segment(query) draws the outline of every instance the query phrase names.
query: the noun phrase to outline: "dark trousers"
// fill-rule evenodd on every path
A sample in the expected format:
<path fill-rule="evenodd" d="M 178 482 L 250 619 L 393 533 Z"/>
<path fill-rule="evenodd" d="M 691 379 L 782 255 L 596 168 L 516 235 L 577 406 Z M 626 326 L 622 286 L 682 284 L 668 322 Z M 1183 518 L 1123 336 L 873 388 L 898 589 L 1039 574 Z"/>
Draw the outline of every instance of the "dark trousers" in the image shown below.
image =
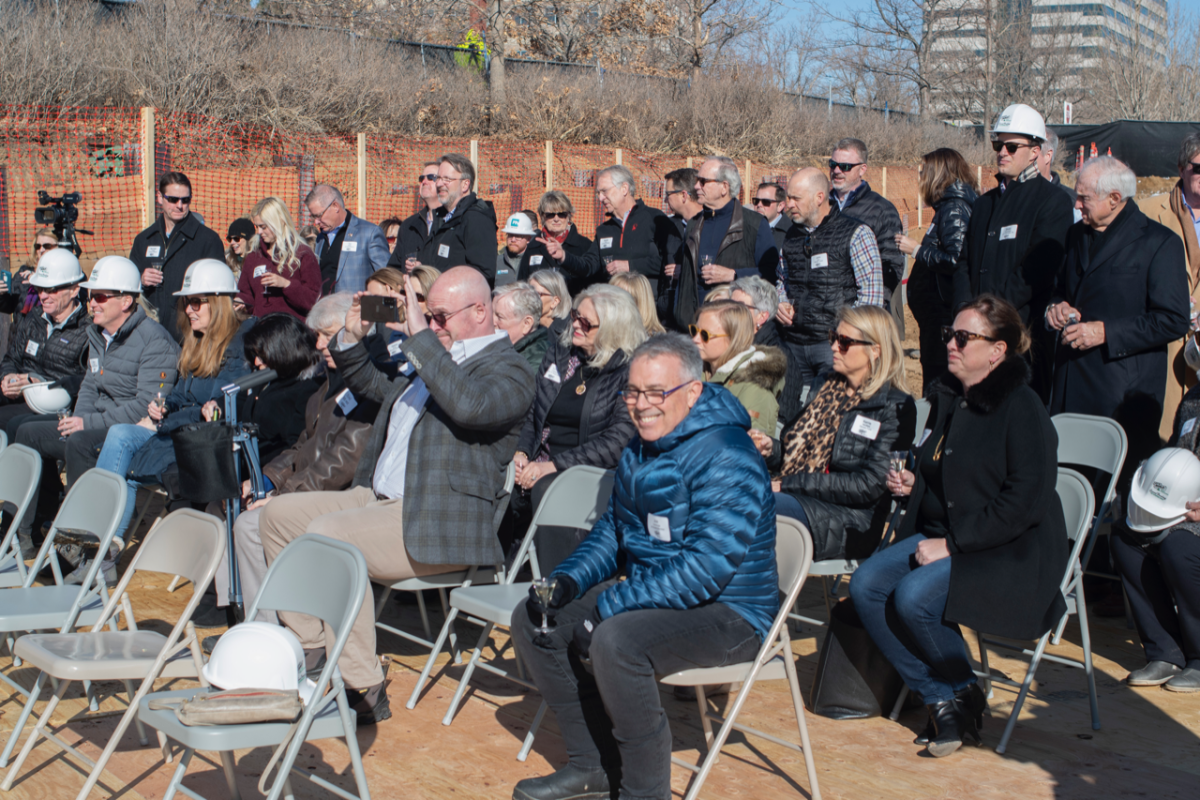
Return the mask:
<path fill-rule="evenodd" d="M 781 342 L 787 357 L 787 369 L 785 385 L 780 398 L 779 418 L 787 427 L 794 421 L 800 410 L 800 399 L 804 388 L 809 386 L 818 373 L 824 369 L 832 366 L 832 351 L 830 345 L 826 342 L 803 344 L 785 339 Z"/>
<path fill-rule="evenodd" d="M 1125 531 L 1111 537 L 1111 551 L 1128 596 L 1132 613 L 1148 661 L 1164 661 L 1179 666 L 1200 667 L 1200 537 L 1182 529 L 1175 529 L 1161 543 L 1142 546 Z"/>
<path fill-rule="evenodd" d="M 58 478 L 58 461 L 65 461 L 68 490 L 77 478 L 96 464 L 107 435 L 107 428 L 93 429 L 76 432 L 63 441 L 57 429 L 57 419 L 45 421 L 35 420 L 22 424 L 17 432 L 17 443 L 28 446 L 42 455 L 42 474 L 38 492 L 21 523 L 20 530 L 24 533 L 32 532 L 35 516 L 50 518 L 57 512 L 57 494 L 62 487 Z"/>
<path fill-rule="evenodd" d="M 601 592 L 616 581 L 607 581 L 596 586 L 558 612 L 548 648 L 534 645 L 535 628 L 523 602 L 513 613 L 513 640 L 530 675 L 557 718 L 571 765 L 584 769 L 605 768 L 612 777 L 620 772 L 620 796 L 625 800 L 668 800 L 671 796 L 670 782 L 672 738 L 661 700 L 656 676 L 694 667 L 710 667 L 753 660 L 762 640 L 746 620 L 721 602 L 684 610 L 656 609 L 628 611 L 605 620 L 595 629 L 590 650 L 593 671 L 589 673 L 569 647 L 575 625 L 590 615 Z"/>
<path fill-rule="evenodd" d="M 501 544 L 509 558 L 513 557 L 549 487 L 563 473 L 553 472 L 541 478 L 528 492 L 516 486 L 510 501 L 507 518 L 501 529 Z M 541 574 L 548 575 L 573 552 L 588 534 L 589 530 L 557 526 L 540 526 L 535 533 L 534 544 Z"/>
<path fill-rule="evenodd" d="M 951 323 L 950 317 L 943 321 L 935 319 L 928 320 L 926 324 L 919 322 L 919 344 L 920 362 L 922 369 L 924 386 L 928 386 L 948 370 L 948 353 L 946 345 L 942 342 L 940 329 L 942 325 Z"/>
<path fill-rule="evenodd" d="M 56 415 L 47 415 L 37 414 L 23 402 L 13 402 L 0 407 L 0 428 L 4 429 L 10 443 L 15 443 L 18 430 L 22 424 L 36 420 L 43 421 L 56 419 Z"/>

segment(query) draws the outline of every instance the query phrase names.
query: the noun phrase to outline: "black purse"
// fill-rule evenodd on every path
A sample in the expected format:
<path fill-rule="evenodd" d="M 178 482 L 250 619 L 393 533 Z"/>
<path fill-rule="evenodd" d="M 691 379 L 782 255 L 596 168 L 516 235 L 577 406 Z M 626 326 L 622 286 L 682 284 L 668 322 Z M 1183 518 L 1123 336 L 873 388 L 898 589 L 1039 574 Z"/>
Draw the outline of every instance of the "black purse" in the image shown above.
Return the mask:
<path fill-rule="evenodd" d="M 181 497 L 189 501 L 202 504 L 240 497 L 241 491 L 235 468 L 234 439 L 234 427 L 228 423 L 214 421 L 188 424 L 171 431 L 170 435 L 173 443 L 179 475 L 179 492 Z"/>
<path fill-rule="evenodd" d="M 811 699 L 813 713 L 834 719 L 860 719 L 890 714 L 904 684 L 902 678 L 875 644 L 862 625 L 851 600 L 846 598 L 833 605 L 825 639 L 821 648 Z"/>

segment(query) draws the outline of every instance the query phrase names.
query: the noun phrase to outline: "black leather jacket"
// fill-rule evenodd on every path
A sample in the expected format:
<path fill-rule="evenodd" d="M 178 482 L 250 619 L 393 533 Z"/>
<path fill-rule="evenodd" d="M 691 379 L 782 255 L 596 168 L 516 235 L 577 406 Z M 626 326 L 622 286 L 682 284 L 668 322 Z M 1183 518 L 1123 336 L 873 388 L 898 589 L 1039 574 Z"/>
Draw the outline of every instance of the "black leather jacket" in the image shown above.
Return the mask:
<path fill-rule="evenodd" d="M 915 315 L 924 316 L 921 312 L 929 310 L 944 310 L 948 315 L 953 299 L 953 275 L 964 244 L 976 196 L 975 189 L 958 180 L 946 189 L 941 199 L 935 206 L 935 214 L 920 247 L 915 254 L 913 270 L 908 287 L 909 304 Z"/>

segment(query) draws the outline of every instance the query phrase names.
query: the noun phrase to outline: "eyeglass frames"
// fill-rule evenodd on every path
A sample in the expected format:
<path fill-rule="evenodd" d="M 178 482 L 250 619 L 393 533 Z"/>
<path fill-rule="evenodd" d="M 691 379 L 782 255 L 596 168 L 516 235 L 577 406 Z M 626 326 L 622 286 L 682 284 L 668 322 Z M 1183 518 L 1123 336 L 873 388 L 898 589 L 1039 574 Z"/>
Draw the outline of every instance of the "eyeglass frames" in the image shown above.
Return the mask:
<path fill-rule="evenodd" d="M 828 162 L 829 169 L 832 170 L 836 169 L 843 173 L 847 173 L 856 167 L 863 165 L 863 162 L 854 163 L 838 162 L 831 159 Z"/>
<path fill-rule="evenodd" d="M 421 183 L 427 182 L 436 183 L 438 176 L 436 173 L 428 173 L 426 174 L 420 174 L 418 177 L 418 182 Z"/>
<path fill-rule="evenodd" d="M 434 313 L 426 313 L 425 316 L 428 322 L 436 323 L 439 328 L 445 328 L 448 320 L 452 317 L 468 309 L 473 307 L 478 304 L 473 303 L 455 311 L 446 313 L 442 312 Z"/>
<path fill-rule="evenodd" d="M 573 323 L 577 323 L 580 327 L 581 332 L 585 335 L 598 328 L 600 324 L 595 324 L 579 313 L 577 309 L 572 309 L 570 313 L 570 318 Z"/>
<path fill-rule="evenodd" d="M 846 353 L 853 345 L 871 346 L 875 343 L 869 341 L 852 338 L 838 333 L 834 330 L 828 330 L 828 340 L 831 346 L 837 346 L 841 352 Z"/>
<path fill-rule="evenodd" d="M 752 198 L 752 205 L 756 207 L 760 205 L 774 205 L 781 201 L 769 198 L 756 198 Z"/>
<path fill-rule="evenodd" d="M 192 199 L 191 196 L 181 196 L 163 195 L 163 198 L 166 203 L 174 205 L 177 204 L 189 205 Z"/>
<path fill-rule="evenodd" d="M 713 339 L 724 338 L 728 338 L 728 334 L 716 334 L 704 329 L 700 328 L 695 325 L 688 325 L 689 335 L 693 338 L 699 336 L 702 342 L 706 344 Z"/>
<path fill-rule="evenodd" d="M 1005 142 L 997 141 L 991 143 L 994 151 L 998 153 L 1003 149 L 1007 151 L 1009 155 L 1014 155 L 1020 148 L 1026 148 L 1034 146 L 1032 143 L 1024 142 L 1015 142 L 1009 141 Z"/>
<path fill-rule="evenodd" d="M 998 341 L 996 338 L 973 332 L 962 330 L 956 330 L 949 326 L 943 326 L 941 329 L 941 338 L 943 343 L 947 344 L 953 339 L 960 350 L 964 348 L 970 341 L 977 340 L 992 342 Z"/>
<path fill-rule="evenodd" d="M 628 385 L 619 393 L 627 405 L 636 405 L 639 397 L 644 397 L 650 405 L 661 406 L 667 397 L 696 381 L 688 381 L 668 390 L 640 390 Z"/>
<path fill-rule="evenodd" d="M 36 244 L 33 245 L 33 252 L 36 253 L 40 251 L 47 252 L 56 249 L 59 245 L 56 243 L 48 243 Z"/>
<path fill-rule="evenodd" d="M 571 216 L 569 212 L 544 212 L 542 215 L 543 220 L 556 219 L 566 219 Z"/>

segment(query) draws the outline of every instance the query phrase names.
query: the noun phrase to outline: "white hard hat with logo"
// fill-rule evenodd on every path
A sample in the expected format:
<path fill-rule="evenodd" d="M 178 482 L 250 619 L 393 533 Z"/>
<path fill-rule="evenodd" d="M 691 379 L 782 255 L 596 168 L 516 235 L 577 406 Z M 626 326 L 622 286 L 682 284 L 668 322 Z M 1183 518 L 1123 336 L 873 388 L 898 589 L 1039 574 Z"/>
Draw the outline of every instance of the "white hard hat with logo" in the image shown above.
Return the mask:
<path fill-rule="evenodd" d="M 511 215 L 506 224 L 504 230 L 505 234 L 510 234 L 526 236 L 535 236 L 536 234 L 528 215 L 519 212 Z"/>
<path fill-rule="evenodd" d="M 1046 132 L 1045 121 L 1041 114 L 1031 107 L 1024 104 L 1013 104 L 1004 109 L 997 118 L 995 126 L 991 131 L 992 135 L 1005 133 L 1023 135 L 1036 139 L 1040 142 L 1046 140 Z"/>
<path fill-rule="evenodd" d="M 306 675 L 304 652 L 297 637 L 288 629 L 272 623 L 252 621 L 233 626 L 218 640 L 202 673 L 212 686 L 225 690 L 253 688 L 283 690 L 298 690 L 300 699 L 307 704 L 316 686 Z"/>
<path fill-rule="evenodd" d="M 1142 533 L 1150 533 L 1164 530 L 1182 521 L 1185 517 L 1187 503 L 1200 500 L 1200 460 L 1188 450 L 1177 448 L 1163 448 L 1140 465 L 1133 479 L 1129 497 L 1127 523 L 1131 530 Z"/>
<path fill-rule="evenodd" d="M 205 258 L 192 263 L 185 273 L 180 291 L 174 293 L 175 297 L 218 295 L 236 295 L 238 291 L 237 282 L 230 268 L 222 261 L 212 258 Z"/>
<path fill-rule="evenodd" d="M 42 381 L 22 387 L 23 400 L 30 409 L 39 414 L 53 414 L 59 410 L 70 406 L 71 400 L 69 393 L 66 389 L 56 384 L 52 386 L 51 382 Z"/>
<path fill-rule="evenodd" d="M 44 253 L 39 260 L 35 271 L 28 281 L 31 286 L 42 288 L 54 288 L 79 283 L 85 280 L 85 276 L 81 268 L 77 257 L 69 250 L 59 247 Z"/>
<path fill-rule="evenodd" d="M 142 291 L 139 271 L 131 260 L 122 256 L 111 255 L 100 258 L 94 266 L 88 281 L 82 284 L 83 288 L 91 290 L 102 290 L 136 294 Z"/>

